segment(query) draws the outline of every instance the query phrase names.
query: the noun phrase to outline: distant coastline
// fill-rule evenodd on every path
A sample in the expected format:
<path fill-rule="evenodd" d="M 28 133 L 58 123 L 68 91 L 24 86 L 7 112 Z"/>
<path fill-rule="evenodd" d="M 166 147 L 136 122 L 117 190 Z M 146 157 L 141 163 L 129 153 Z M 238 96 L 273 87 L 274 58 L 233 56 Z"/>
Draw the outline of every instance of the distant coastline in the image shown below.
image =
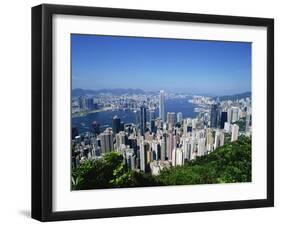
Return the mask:
<path fill-rule="evenodd" d="M 114 109 L 111 108 L 102 108 L 104 109 L 100 109 L 88 111 L 73 113 L 72 114 L 72 118 L 82 117 L 86 116 L 90 114 L 102 112 L 104 112 L 109 111 Z"/>

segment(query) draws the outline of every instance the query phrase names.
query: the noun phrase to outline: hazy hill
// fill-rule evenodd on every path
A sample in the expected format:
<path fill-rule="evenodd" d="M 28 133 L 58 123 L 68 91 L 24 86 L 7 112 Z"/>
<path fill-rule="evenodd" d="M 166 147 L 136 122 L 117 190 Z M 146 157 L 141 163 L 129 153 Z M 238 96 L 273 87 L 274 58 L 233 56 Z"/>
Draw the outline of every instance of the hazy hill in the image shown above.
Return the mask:
<path fill-rule="evenodd" d="M 72 90 L 72 96 L 80 96 L 93 95 L 97 95 L 103 93 L 116 95 L 131 94 L 144 94 L 145 92 L 143 90 L 139 89 L 107 89 L 93 90 L 89 90 L 78 88 Z"/>
<path fill-rule="evenodd" d="M 218 96 L 213 99 L 220 98 L 218 99 L 222 101 L 225 100 L 230 100 L 234 101 L 238 99 L 242 99 L 244 98 L 251 97 L 252 93 L 250 92 L 245 92 L 243 93 L 230 95 Z"/>

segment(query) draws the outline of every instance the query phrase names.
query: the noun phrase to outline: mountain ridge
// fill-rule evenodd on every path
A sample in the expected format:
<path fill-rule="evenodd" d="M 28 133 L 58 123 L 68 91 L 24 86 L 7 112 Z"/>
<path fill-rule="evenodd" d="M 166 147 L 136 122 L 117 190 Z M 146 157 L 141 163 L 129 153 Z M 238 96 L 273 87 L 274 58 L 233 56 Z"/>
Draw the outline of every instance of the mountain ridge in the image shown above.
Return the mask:
<path fill-rule="evenodd" d="M 150 93 L 154 93 L 156 92 L 146 91 L 145 91 L 141 89 L 133 89 L 131 88 L 127 89 L 123 88 L 111 89 L 105 89 L 93 90 L 89 89 L 75 88 L 76 89 L 72 89 L 72 96 L 76 97 L 78 96 L 97 95 L 103 93 L 113 94 L 117 95 L 130 94 L 141 94 Z M 248 92 L 239 93 L 228 95 L 213 95 L 213 97 L 211 98 L 215 99 L 219 98 L 221 100 L 234 100 L 250 97 L 252 93 L 250 91 L 246 91 Z"/>
<path fill-rule="evenodd" d="M 146 92 L 141 89 L 120 89 L 122 88 L 114 89 L 106 89 L 92 90 L 88 89 L 74 88 L 76 89 L 72 89 L 72 96 L 80 96 L 93 95 L 97 95 L 103 93 L 109 93 L 118 95 L 127 94 L 146 94 L 144 93 Z"/>
<path fill-rule="evenodd" d="M 224 100 L 231 100 L 233 101 L 249 97 L 253 96 L 251 95 L 253 94 L 249 91 L 241 93 L 240 93 L 229 95 L 218 96 L 214 97 L 215 99 L 218 98 L 223 101 Z"/>

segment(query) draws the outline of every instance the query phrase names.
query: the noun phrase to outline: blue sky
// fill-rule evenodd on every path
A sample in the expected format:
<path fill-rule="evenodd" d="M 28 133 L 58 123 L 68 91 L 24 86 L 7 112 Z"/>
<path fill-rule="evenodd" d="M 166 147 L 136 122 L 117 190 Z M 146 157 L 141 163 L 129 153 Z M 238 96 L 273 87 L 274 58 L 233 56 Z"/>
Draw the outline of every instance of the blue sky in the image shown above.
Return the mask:
<path fill-rule="evenodd" d="M 212 94 L 216 95 L 240 93 L 247 91 L 251 91 L 251 43 L 228 42 L 216 41 L 184 40 L 149 38 L 119 37 L 115 36 L 82 35 L 72 34 L 72 87 L 76 88 L 91 89 L 96 90 L 106 88 L 112 89 L 117 88 L 138 88 L 149 91 L 157 91 L 163 89 L 167 91 L 192 93 L 197 94 Z"/>

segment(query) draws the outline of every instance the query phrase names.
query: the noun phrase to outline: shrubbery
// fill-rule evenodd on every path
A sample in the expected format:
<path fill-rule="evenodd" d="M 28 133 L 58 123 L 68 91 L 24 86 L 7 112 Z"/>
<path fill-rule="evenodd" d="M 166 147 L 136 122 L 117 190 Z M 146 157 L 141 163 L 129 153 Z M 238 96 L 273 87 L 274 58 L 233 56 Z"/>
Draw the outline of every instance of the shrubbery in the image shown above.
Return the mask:
<path fill-rule="evenodd" d="M 171 168 L 168 170 L 163 170 L 156 179 L 165 185 L 175 185 L 198 184 L 226 183 L 245 182 L 251 182 L 251 139 L 246 137 L 240 137 L 238 141 L 234 142 L 218 148 L 214 151 L 208 155 L 202 157 L 198 157 L 195 161 L 192 161 L 183 166 L 175 167 Z"/>
<path fill-rule="evenodd" d="M 249 182 L 251 181 L 251 139 L 246 137 L 240 137 L 238 141 L 220 147 L 208 155 L 201 157 L 189 162 L 183 166 L 171 167 L 168 169 L 162 170 L 159 176 L 153 176 L 128 169 L 123 160 L 123 156 L 115 151 L 107 154 L 102 158 L 98 160 L 86 160 L 77 167 L 72 169 L 72 190 L 103 188 L 128 187 L 154 186 L 169 185 L 207 184 L 220 183 Z"/>

